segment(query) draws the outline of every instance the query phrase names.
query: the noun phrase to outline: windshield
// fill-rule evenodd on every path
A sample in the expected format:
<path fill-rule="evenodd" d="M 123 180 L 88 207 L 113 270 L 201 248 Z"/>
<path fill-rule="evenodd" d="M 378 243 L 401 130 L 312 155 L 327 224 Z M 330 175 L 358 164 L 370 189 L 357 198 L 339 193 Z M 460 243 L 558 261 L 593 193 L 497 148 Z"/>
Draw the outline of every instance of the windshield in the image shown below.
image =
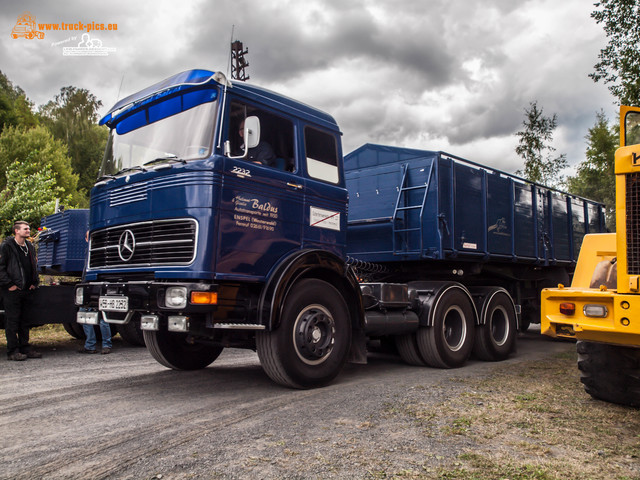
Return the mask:
<path fill-rule="evenodd" d="M 142 170 L 144 165 L 150 163 L 158 164 L 163 162 L 182 161 L 208 157 L 211 153 L 217 101 L 205 103 L 123 134 L 118 133 L 112 128 L 99 175 L 100 177 L 116 175 L 135 169 Z"/>

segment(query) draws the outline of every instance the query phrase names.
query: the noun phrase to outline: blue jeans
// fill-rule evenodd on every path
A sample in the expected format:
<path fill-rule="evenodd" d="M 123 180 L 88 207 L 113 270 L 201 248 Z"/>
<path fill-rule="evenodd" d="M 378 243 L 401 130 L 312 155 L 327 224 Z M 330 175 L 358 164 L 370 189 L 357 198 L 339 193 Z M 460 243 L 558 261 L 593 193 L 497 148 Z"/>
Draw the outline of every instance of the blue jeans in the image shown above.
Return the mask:
<path fill-rule="evenodd" d="M 90 350 L 96 350 L 96 336 L 95 332 L 94 325 L 83 324 L 83 329 L 86 336 L 85 349 Z M 111 332 L 110 325 L 102 319 L 100 319 L 99 325 L 102 338 L 102 348 L 112 348 L 111 336 Z"/>

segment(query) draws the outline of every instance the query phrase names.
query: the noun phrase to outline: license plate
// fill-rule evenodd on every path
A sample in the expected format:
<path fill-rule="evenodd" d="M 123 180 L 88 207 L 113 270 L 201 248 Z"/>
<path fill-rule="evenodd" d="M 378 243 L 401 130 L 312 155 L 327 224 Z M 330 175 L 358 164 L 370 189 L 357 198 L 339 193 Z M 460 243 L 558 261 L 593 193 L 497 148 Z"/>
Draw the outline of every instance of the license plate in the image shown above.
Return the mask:
<path fill-rule="evenodd" d="M 126 312 L 129 310 L 128 305 L 128 297 L 99 297 L 99 310 L 103 311 Z"/>

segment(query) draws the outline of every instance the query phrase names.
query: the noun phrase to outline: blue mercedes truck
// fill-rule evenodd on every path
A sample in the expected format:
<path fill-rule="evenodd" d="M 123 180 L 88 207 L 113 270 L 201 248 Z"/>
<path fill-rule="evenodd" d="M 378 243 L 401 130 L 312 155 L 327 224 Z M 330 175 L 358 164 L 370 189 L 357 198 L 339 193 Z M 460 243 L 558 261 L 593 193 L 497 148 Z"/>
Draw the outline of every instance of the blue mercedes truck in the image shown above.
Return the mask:
<path fill-rule="evenodd" d="M 542 287 L 568 281 L 583 235 L 604 229 L 602 205 L 543 187 L 445 153 L 366 145 L 343 158 L 340 128 L 330 115 L 284 96 L 245 83 L 228 81 L 222 73 L 193 69 L 174 76 L 119 101 L 101 120 L 111 131 L 99 177 L 91 193 L 88 255 L 83 277 L 75 292 L 79 323 L 96 324 L 101 317 L 113 324 L 139 323 L 149 352 L 159 363 L 177 370 L 201 369 L 213 363 L 225 347 L 255 349 L 265 371 L 276 383 L 295 388 L 321 387 L 334 379 L 347 361 L 366 363 L 368 345 L 377 342 L 394 345 L 402 358 L 410 364 L 449 368 L 462 366 L 471 354 L 488 361 L 505 359 L 514 351 L 518 328 L 539 316 L 539 292 Z"/>

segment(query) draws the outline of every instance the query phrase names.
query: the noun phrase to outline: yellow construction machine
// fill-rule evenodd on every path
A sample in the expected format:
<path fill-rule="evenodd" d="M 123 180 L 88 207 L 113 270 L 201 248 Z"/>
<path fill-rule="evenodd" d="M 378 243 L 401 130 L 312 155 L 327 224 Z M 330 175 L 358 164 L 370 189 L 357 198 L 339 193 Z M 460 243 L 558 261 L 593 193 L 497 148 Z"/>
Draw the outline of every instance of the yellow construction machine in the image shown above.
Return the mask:
<path fill-rule="evenodd" d="M 556 288 L 543 290 L 541 304 L 541 332 L 552 337 L 577 339 L 578 367 L 586 392 L 595 398 L 619 404 L 640 407 L 640 108 L 623 106 L 620 110 L 620 147 L 615 154 L 616 196 L 616 233 L 585 235 L 571 286 L 560 285 Z"/>

